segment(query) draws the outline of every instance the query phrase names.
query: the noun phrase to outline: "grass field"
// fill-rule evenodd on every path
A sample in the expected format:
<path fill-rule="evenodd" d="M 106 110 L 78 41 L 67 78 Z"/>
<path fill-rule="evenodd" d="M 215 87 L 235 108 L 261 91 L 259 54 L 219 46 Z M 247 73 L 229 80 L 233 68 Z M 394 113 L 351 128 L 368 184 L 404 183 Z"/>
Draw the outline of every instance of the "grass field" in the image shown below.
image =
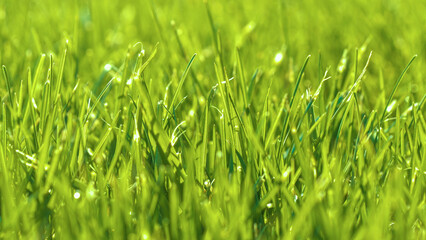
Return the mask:
<path fill-rule="evenodd" d="M 229 1 L 85 0 L 0 0 L 0 97 L 0 239 L 426 239 L 426 123 L 425 118 L 426 76 L 426 1 L 417 0 L 289 1 L 285 0 Z"/>

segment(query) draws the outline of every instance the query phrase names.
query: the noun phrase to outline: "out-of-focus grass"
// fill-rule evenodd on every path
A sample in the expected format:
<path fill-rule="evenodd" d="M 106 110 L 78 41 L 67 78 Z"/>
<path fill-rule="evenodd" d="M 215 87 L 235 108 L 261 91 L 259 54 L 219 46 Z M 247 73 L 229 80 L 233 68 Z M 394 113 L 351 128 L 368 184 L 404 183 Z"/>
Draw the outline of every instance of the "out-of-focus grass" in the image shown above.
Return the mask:
<path fill-rule="evenodd" d="M 424 119 L 426 51 L 426 2 L 413 0 L 395 1 L 208 1 L 65 1 L 2 0 L 0 4 L 0 62 L 2 66 L 0 129 L 0 238 L 44 239 L 49 238 L 74 239 L 126 238 L 135 239 L 256 239 L 281 238 L 342 239 L 425 238 L 426 123 Z"/>

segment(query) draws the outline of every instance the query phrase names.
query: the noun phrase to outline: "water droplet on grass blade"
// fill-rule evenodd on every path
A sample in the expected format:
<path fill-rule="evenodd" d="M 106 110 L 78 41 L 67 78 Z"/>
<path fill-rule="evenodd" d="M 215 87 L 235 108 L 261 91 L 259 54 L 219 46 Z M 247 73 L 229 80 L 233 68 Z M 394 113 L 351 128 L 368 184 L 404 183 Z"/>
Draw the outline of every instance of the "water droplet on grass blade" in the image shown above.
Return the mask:
<path fill-rule="evenodd" d="M 75 199 L 79 199 L 81 196 L 81 195 L 78 191 L 74 193 L 74 197 Z"/>
<path fill-rule="evenodd" d="M 386 109 L 386 110 L 388 113 L 391 112 L 397 101 L 395 100 L 393 100 Z"/>
<path fill-rule="evenodd" d="M 112 69 L 112 65 L 111 64 L 107 64 L 104 66 L 104 70 L 106 71 L 110 71 Z"/>
<path fill-rule="evenodd" d="M 87 153 L 91 156 L 93 156 L 93 152 L 92 149 L 88 148 L 87 149 Z"/>
<path fill-rule="evenodd" d="M 140 136 L 137 130 L 136 130 L 134 134 L 133 139 L 134 141 L 138 141 L 140 137 Z"/>
<path fill-rule="evenodd" d="M 275 63 L 280 63 L 281 62 L 283 58 L 283 54 L 280 52 L 279 52 L 275 55 L 274 59 Z"/>
<path fill-rule="evenodd" d="M 32 103 L 34 108 L 37 109 L 37 106 L 34 98 L 32 98 Z"/>

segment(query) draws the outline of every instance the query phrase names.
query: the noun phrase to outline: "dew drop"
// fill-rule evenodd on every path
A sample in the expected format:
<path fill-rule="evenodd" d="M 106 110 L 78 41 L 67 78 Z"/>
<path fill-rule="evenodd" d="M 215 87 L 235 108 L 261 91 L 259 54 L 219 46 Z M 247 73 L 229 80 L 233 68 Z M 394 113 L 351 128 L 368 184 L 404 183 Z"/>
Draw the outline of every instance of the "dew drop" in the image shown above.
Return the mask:
<path fill-rule="evenodd" d="M 110 71 L 112 69 L 112 65 L 111 64 L 107 64 L 104 66 L 104 70 L 106 71 Z"/>
<path fill-rule="evenodd" d="M 280 52 L 279 52 L 275 55 L 274 59 L 275 63 L 280 63 L 281 62 L 283 58 L 283 54 Z"/>
<path fill-rule="evenodd" d="M 74 198 L 77 199 L 79 199 L 81 195 L 80 194 L 79 192 L 75 192 L 74 194 Z"/>

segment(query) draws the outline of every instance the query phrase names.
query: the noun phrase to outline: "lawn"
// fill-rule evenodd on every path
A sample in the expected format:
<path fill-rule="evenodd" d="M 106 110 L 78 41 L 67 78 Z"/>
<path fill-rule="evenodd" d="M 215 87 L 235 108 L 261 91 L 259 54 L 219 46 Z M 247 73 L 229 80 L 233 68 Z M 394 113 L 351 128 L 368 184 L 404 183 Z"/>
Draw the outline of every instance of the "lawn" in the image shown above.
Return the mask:
<path fill-rule="evenodd" d="M 426 1 L 416 0 L 291 1 L 283 0 L 195 0 L 177 1 L 155 0 L 63 0 L 0 0 L 0 97 L 0 239 L 426 239 Z"/>

